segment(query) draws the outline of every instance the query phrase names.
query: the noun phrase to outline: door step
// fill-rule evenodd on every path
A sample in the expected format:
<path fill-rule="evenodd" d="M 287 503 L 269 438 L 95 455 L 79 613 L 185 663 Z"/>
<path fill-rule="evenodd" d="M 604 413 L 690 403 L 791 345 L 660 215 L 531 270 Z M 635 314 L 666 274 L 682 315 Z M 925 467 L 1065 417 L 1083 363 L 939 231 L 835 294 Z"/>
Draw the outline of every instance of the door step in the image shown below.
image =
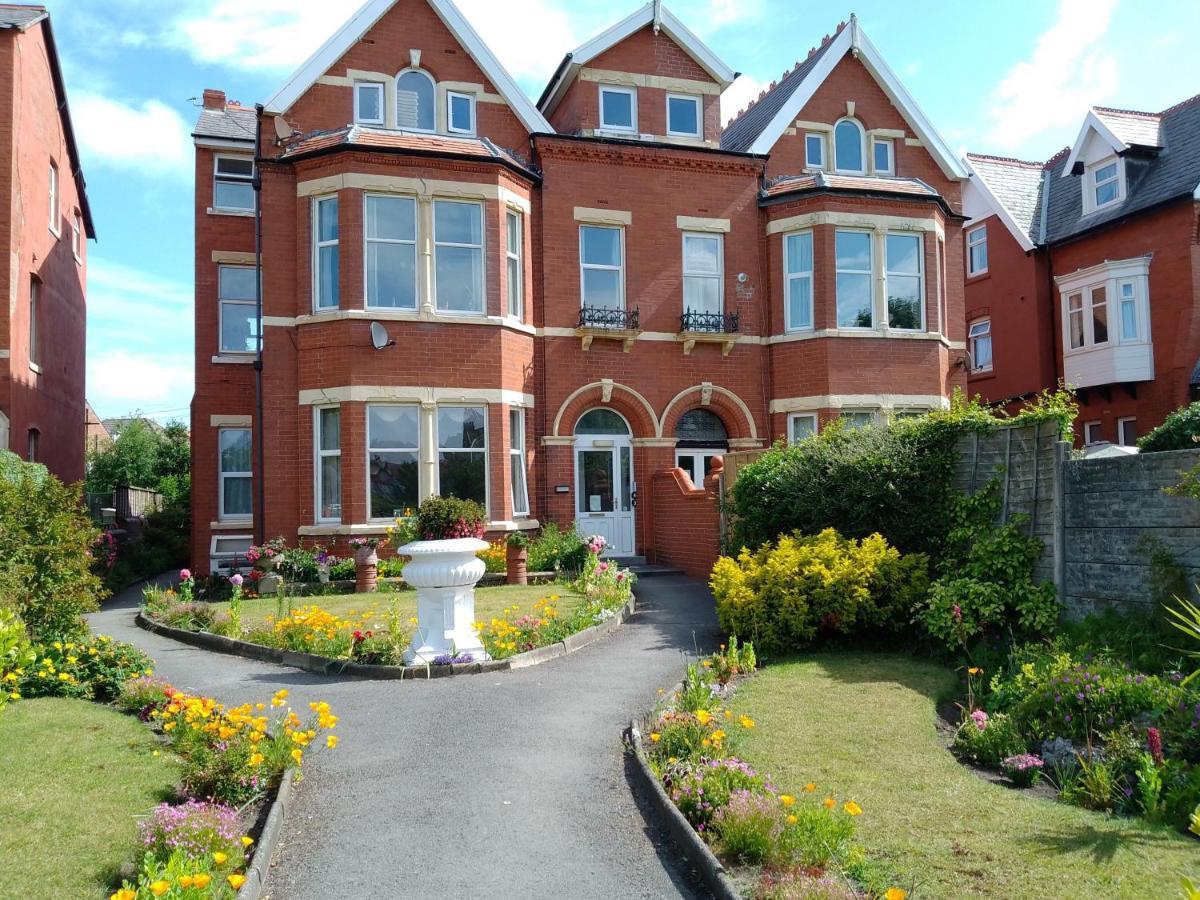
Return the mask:
<path fill-rule="evenodd" d="M 685 574 L 682 569 L 667 566 L 647 564 L 631 566 L 630 571 L 638 578 L 673 576 L 681 576 Z"/>
<path fill-rule="evenodd" d="M 631 568 L 639 566 L 645 566 L 647 563 L 646 557 L 641 555 L 630 555 L 626 556 L 608 556 L 604 558 L 620 567 Z"/>

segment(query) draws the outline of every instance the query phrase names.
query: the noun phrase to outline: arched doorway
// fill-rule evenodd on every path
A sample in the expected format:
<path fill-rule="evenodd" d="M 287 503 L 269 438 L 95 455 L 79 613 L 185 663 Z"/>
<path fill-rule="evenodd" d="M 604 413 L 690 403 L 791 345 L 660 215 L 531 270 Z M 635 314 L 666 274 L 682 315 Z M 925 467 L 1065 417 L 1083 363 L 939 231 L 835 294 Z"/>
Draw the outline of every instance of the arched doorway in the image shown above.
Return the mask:
<path fill-rule="evenodd" d="M 631 429 L 623 417 L 611 409 L 595 408 L 581 416 L 575 428 L 575 447 L 576 521 L 582 533 L 602 535 L 607 541 L 609 554 L 618 556 L 633 555 L 635 545 L 634 507 L 635 493 Z"/>
<path fill-rule="evenodd" d="M 676 427 L 676 466 L 687 472 L 694 485 L 702 488 L 704 480 L 711 472 L 713 459 L 726 453 L 729 447 L 727 431 L 721 419 L 709 409 L 696 408 L 682 415 Z"/>

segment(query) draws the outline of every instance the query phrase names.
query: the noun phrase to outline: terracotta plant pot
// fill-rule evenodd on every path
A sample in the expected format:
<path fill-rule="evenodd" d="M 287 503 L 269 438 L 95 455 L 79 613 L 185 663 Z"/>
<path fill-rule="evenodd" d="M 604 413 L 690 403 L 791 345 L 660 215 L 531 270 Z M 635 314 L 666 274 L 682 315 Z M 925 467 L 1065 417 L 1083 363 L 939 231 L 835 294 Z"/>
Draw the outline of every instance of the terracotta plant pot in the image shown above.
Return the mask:
<path fill-rule="evenodd" d="M 528 547 L 516 547 L 509 545 L 506 551 L 507 583 L 511 585 L 528 585 L 527 570 Z"/>
<path fill-rule="evenodd" d="M 361 593 L 373 592 L 376 588 L 377 582 L 377 576 L 378 556 L 375 548 L 363 547 L 355 551 L 356 592 Z"/>

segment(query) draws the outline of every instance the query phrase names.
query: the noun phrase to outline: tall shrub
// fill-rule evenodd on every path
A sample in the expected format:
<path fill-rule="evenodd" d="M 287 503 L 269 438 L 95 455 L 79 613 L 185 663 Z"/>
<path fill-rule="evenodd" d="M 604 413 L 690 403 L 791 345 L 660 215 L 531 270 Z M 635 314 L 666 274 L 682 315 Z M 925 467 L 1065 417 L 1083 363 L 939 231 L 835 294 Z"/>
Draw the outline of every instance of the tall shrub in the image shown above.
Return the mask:
<path fill-rule="evenodd" d="M 82 506 L 78 487 L 66 487 L 41 466 L 22 462 L 14 453 L 0 450 L 0 606 L 12 609 L 23 619 L 31 636 L 41 640 L 79 635 L 86 629 L 80 615 L 96 608 L 101 590 L 100 580 L 91 572 L 92 550 L 98 534 Z"/>
<path fill-rule="evenodd" d="M 1187 406 L 1177 409 L 1168 415 L 1162 424 L 1155 428 L 1138 440 L 1139 449 L 1145 453 L 1200 448 L 1200 402 L 1194 402 Z"/>

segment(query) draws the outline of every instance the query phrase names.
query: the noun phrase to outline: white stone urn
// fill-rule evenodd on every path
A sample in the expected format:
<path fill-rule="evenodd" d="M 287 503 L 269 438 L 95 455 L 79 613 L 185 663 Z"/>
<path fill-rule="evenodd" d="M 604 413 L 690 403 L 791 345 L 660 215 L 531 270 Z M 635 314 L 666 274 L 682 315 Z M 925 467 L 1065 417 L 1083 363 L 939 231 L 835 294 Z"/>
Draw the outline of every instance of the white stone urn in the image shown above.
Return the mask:
<path fill-rule="evenodd" d="M 403 579 L 417 589 L 418 625 L 410 646 L 403 656 L 406 665 L 431 663 L 438 656 L 470 654 L 476 662 L 489 658 L 474 628 L 474 587 L 484 574 L 487 566 L 476 554 L 489 545 L 476 537 L 412 542 L 397 548 L 398 555 L 411 558 L 402 571 Z"/>

